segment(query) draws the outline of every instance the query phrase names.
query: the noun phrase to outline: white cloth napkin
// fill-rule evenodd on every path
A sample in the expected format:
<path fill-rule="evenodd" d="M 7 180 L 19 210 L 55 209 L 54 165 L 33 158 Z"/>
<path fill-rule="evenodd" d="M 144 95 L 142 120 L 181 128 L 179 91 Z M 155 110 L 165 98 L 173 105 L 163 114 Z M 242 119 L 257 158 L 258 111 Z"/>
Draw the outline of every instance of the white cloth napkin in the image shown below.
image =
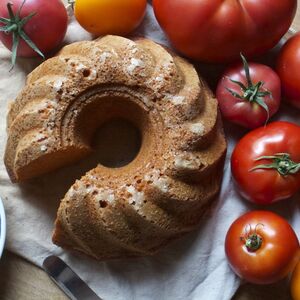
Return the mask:
<path fill-rule="evenodd" d="M 241 199 L 236 193 L 231 180 L 230 167 L 228 163 L 231 151 L 237 139 L 246 132 L 234 126 L 226 125 L 226 132 L 229 142 L 229 146 L 222 189 L 217 205 L 208 218 L 204 220 L 198 230 L 171 244 L 155 256 L 128 260 L 118 260 L 107 262 L 97 262 L 86 257 L 66 252 L 52 244 L 51 237 L 55 217 L 59 202 L 73 182 L 82 175 L 91 167 L 88 161 L 74 165 L 26 183 L 17 185 L 10 182 L 3 161 L 0 162 L 0 193 L 4 200 L 4 204 L 7 216 L 7 235 L 6 248 L 40 266 L 47 255 L 54 254 L 59 256 L 66 261 L 104 300 L 152 299 L 169 300 L 226 300 L 231 299 L 239 285 L 240 281 L 229 268 L 224 253 L 224 238 L 231 223 L 245 211 L 257 208 Z M 0 153 L 3 158 L 6 139 L 6 118 L 8 102 L 14 99 L 24 84 L 26 75 L 40 62 L 36 59 L 32 60 L 19 59 L 17 66 L 10 73 L 10 53 L 1 46 L 0 53 Z M 300 217 L 298 196 L 270 208 L 289 220 L 300 235 Z M 137 33 L 166 44 L 166 39 L 156 22 L 150 5 L 148 5 L 147 16 Z M 72 20 L 69 27 L 66 39 L 66 43 L 92 38 Z M 299 123 L 299 112 L 294 109 L 284 108 L 278 118 Z"/>

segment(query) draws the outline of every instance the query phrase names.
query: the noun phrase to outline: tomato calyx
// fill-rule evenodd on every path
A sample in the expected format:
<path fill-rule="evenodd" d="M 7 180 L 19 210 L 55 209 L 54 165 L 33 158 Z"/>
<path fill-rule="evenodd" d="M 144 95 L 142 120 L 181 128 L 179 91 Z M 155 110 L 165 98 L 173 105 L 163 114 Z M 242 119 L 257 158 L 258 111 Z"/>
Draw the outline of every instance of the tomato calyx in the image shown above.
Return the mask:
<path fill-rule="evenodd" d="M 255 160 L 255 161 L 266 160 L 272 160 L 272 163 L 268 164 L 264 164 L 258 165 L 251 169 L 249 170 L 252 171 L 259 169 L 275 169 L 281 175 L 285 177 L 286 176 L 290 174 L 295 174 L 300 171 L 300 163 L 296 163 L 290 158 L 290 154 L 286 153 L 277 153 L 271 156 L 262 156 L 256 159 Z"/>
<path fill-rule="evenodd" d="M 43 58 L 45 58 L 44 54 L 43 54 L 23 30 L 24 25 L 35 16 L 35 12 L 30 13 L 29 15 L 21 19 L 20 16 L 21 11 L 26 1 L 24 0 L 15 15 L 13 11 L 11 3 L 7 3 L 7 7 L 9 15 L 9 18 L 0 17 L 0 23 L 2 23 L 5 25 L 0 27 L 0 31 L 8 34 L 12 34 L 13 41 L 12 50 L 11 48 L 12 54 L 11 63 L 13 68 L 16 62 L 17 52 L 20 40 L 23 39 L 29 47 L 30 47 Z"/>
<path fill-rule="evenodd" d="M 241 89 L 241 94 L 238 93 L 229 88 L 225 87 L 228 92 L 235 97 L 242 100 L 247 101 L 251 103 L 255 103 L 262 107 L 266 112 L 267 113 L 267 117 L 266 122 L 268 121 L 270 117 L 269 113 L 269 109 L 267 105 L 264 101 L 264 97 L 268 96 L 272 97 L 272 93 L 270 91 L 264 90 L 262 91 L 264 83 L 263 81 L 260 81 L 255 84 L 252 81 L 250 74 L 249 65 L 246 59 L 241 52 L 240 54 L 243 64 L 245 73 L 247 81 L 247 85 L 245 85 L 241 82 L 230 78 L 228 79 L 235 84 L 237 84 Z"/>
<path fill-rule="evenodd" d="M 248 251 L 254 252 L 258 250 L 261 247 L 262 243 L 262 239 L 258 234 L 254 233 L 247 236 L 248 237 L 244 240 L 245 244 L 245 245 Z"/>
<path fill-rule="evenodd" d="M 245 231 L 245 235 L 241 237 L 240 238 L 243 243 L 244 241 L 244 244 L 248 251 L 253 252 L 257 251 L 262 245 L 263 240 L 261 236 L 256 232 L 258 226 L 264 226 L 264 225 L 260 223 L 255 226 L 255 229 L 253 233 L 251 233 L 251 225 L 249 225 L 250 229 L 250 230 L 246 228 Z"/>

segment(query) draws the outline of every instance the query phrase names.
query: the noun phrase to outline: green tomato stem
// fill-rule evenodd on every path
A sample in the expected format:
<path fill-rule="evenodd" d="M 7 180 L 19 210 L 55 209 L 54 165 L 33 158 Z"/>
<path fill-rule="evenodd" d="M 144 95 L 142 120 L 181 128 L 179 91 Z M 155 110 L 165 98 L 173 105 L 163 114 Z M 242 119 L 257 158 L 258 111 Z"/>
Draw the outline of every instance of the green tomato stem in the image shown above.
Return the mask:
<path fill-rule="evenodd" d="M 266 124 L 270 117 L 269 113 L 269 109 L 264 100 L 265 96 L 272 96 L 271 92 L 266 90 L 262 91 L 264 83 L 263 81 L 260 81 L 255 84 L 252 81 L 249 68 L 249 65 L 246 59 L 243 55 L 244 54 L 240 53 L 244 68 L 247 82 L 247 86 L 242 83 L 242 82 L 231 79 L 229 80 L 234 83 L 238 85 L 241 89 L 241 94 L 238 93 L 232 90 L 233 89 L 226 88 L 228 92 L 229 92 L 235 97 L 242 100 L 257 104 L 263 108 L 266 111 L 267 115 Z"/>
<path fill-rule="evenodd" d="M 24 0 L 15 15 L 12 9 L 12 4 L 8 2 L 7 7 L 10 18 L 0 18 L 0 23 L 3 23 L 4 25 L 0 27 L 0 31 L 2 31 L 8 34 L 12 34 L 13 41 L 12 50 L 11 48 L 12 54 L 11 63 L 13 68 L 16 62 L 17 53 L 19 45 L 20 39 L 23 39 L 29 47 L 30 47 L 43 58 L 45 58 L 44 54 L 40 50 L 26 34 L 23 29 L 24 25 L 35 16 L 34 12 L 30 14 L 22 19 L 20 18 L 20 14 L 23 7 L 26 1 Z"/>
<path fill-rule="evenodd" d="M 285 177 L 291 174 L 295 174 L 299 172 L 300 170 L 300 163 L 297 163 L 292 160 L 291 161 L 290 154 L 286 153 L 277 153 L 271 156 L 262 156 L 256 159 L 254 160 L 256 161 L 265 160 L 269 160 L 273 161 L 269 164 L 262 164 L 258 165 L 251 169 L 250 170 L 250 171 L 254 171 L 260 169 L 274 169 L 281 175 Z"/>

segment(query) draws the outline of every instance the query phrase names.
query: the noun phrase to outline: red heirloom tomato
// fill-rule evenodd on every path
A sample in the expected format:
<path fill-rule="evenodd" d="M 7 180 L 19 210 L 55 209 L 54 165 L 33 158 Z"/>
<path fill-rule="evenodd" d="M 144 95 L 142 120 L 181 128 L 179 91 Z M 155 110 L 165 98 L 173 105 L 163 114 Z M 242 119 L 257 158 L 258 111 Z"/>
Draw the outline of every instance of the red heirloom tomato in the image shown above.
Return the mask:
<path fill-rule="evenodd" d="M 290 39 L 286 43 L 281 50 L 278 60 L 277 65 L 277 72 L 280 77 L 282 84 L 282 88 L 285 99 L 296 107 L 300 108 L 300 32 Z"/>
<path fill-rule="evenodd" d="M 286 276 L 293 270 L 299 259 L 299 241 L 294 231 L 285 219 L 269 211 L 253 211 L 247 213 L 240 217 L 232 224 L 227 233 L 225 241 L 225 250 L 227 258 L 231 267 L 236 274 L 247 281 L 257 284 L 269 284 L 280 280 Z"/>
<path fill-rule="evenodd" d="M 300 300 L 300 261 L 299 261 L 293 273 L 291 280 L 291 293 L 293 300 Z"/>
<path fill-rule="evenodd" d="M 254 63 L 247 63 L 246 59 L 241 55 L 243 62 L 244 63 L 227 68 L 217 86 L 216 94 L 222 114 L 228 120 L 248 128 L 255 128 L 264 125 L 272 115 L 276 113 L 280 106 L 281 94 L 281 89 L 280 80 L 277 74 L 269 67 L 265 65 Z"/>
<path fill-rule="evenodd" d="M 191 1 L 183 0 L 153 0 L 153 5 L 156 17 L 162 27 L 177 50 L 189 57 L 197 60 L 209 62 L 222 62 L 237 59 L 240 52 L 244 53 L 247 56 L 260 54 L 273 47 L 287 31 L 293 20 L 296 10 L 297 0 L 241 0 L 237 1 L 217 0 L 195 0 Z"/>
<path fill-rule="evenodd" d="M 42 55 L 50 51 L 57 47 L 62 41 L 65 35 L 67 29 L 68 19 L 67 13 L 63 3 L 59 0 L 0 0 L 0 22 L 1 26 L 0 39 L 5 46 L 13 52 L 13 62 L 14 64 L 16 54 L 19 56 L 28 57 Z"/>
<path fill-rule="evenodd" d="M 231 159 L 231 167 L 233 176 L 239 191 L 246 199 L 258 204 L 269 204 L 276 201 L 288 198 L 295 194 L 300 189 L 300 126 L 287 122 L 274 122 L 264 127 L 262 127 L 250 132 L 239 141 L 234 150 Z"/>

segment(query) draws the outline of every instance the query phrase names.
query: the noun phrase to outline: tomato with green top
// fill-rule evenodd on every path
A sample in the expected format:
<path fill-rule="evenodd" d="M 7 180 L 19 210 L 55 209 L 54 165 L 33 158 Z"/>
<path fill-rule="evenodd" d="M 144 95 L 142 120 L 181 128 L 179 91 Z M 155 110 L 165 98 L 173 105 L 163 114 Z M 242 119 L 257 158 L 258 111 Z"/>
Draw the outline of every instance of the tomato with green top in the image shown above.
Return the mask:
<path fill-rule="evenodd" d="M 225 71 L 217 86 L 216 95 L 219 105 L 223 117 L 229 121 L 247 128 L 253 129 L 266 124 L 270 117 L 274 115 L 278 111 L 281 100 L 281 83 L 277 74 L 268 66 L 252 62 L 248 64 L 245 57 L 241 53 L 241 56 L 243 63 L 231 66 Z"/>
<path fill-rule="evenodd" d="M 66 33 L 68 22 L 68 17 L 66 9 L 61 0 L 0 0 L 0 39 L 7 48 L 12 51 L 12 64 L 15 64 L 16 56 L 29 57 L 41 55 L 43 58 L 45 54 L 59 46 L 62 42 Z"/>
<path fill-rule="evenodd" d="M 257 284 L 269 284 L 274 283 L 284 278 L 293 270 L 299 259 L 300 255 L 299 241 L 294 231 L 287 221 L 278 215 L 268 211 L 252 211 L 243 215 L 233 222 L 227 233 L 225 241 L 225 251 L 229 264 L 234 272 L 240 277 L 249 282 Z"/>
<path fill-rule="evenodd" d="M 231 166 L 232 174 L 238 190 L 242 196 L 248 200 L 257 204 L 268 204 L 291 197 L 299 190 L 300 186 L 300 126 L 289 122 L 278 121 L 271 123 L 264 127 L 261 127 L 250 132 L 241 139 L 237 144 L 233 152 L 231 159 Z"/>

